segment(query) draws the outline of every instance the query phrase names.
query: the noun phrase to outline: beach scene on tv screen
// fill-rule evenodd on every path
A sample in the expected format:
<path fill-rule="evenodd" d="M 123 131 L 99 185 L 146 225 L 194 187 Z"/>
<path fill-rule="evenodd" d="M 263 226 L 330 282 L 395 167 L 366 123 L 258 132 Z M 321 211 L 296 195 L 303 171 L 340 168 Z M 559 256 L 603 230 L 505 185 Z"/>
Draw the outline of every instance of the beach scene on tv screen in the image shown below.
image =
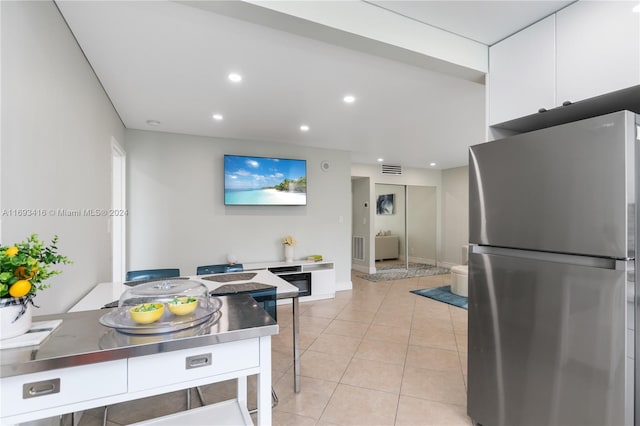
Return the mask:
<path fill-rule="evenodd" d="M 238 156 L 225 156 L 225 205 L 306 205 L 306 160 L 300 160 Z"/>

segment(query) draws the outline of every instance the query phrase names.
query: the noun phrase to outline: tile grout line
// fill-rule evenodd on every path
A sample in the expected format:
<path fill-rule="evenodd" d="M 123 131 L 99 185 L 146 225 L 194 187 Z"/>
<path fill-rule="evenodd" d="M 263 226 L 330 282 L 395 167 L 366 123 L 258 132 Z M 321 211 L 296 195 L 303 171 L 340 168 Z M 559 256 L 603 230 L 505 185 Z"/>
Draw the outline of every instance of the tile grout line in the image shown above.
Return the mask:
<path fill-rule="evenodd" d="M 354 353 L 349 360 L 349 361 L 337 383 L 335 387 L 331 393 L 319 417 L 316 422 L 316 424 L 321 420 L 326 411 L 328 407 L 330 402 L 334 395 L 343 378 L 352 362 L 354 358 L 355 354 L 362 343 L 363 339 L 364 339 L 364 335 L 360 338 L 360 342 Z M 336 316 L 332 321 L 332 322 L 345 310 L 348 305 L 345 305 Z M 366 333 L 372 325 L 368 323 L 367 329 Z M 321 334 L 324 334 L 325 329 Z"/>
<path fill-rule="evenodd" d="M 411 340 L 411 335 L 413 332 L 413 327 L 415 315 L 416 305 L 415 299 L 413 302 L 413 307 L 409 329 L 409 335 L 407 340 L 407 344 L 403 366 L 402 373 L 402 379 L 400 385 L 400 389 L 398 393 L 398 399 L 396 407 L 396 412 L 394 418 L 394 425 L 398 423 L 399 405 L 402 394 L 402 390 L 404 383 L 404 379 L 405 375 L 409 349 Z"/>

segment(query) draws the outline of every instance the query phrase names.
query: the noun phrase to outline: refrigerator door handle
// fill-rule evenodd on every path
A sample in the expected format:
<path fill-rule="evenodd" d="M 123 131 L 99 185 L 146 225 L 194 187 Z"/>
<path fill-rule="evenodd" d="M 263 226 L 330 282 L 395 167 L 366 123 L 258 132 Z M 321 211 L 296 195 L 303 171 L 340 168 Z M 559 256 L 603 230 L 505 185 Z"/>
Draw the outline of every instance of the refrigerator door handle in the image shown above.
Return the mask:
<path fill-rule="evenodd" d="M 475 254 L 484 254 L 520 258 L 557 263 L 612 270 L 624 270 L 628 269 L 628 259 L 617 259 L 565 254 L 560 253 L 544 252 L 516 249 L 489 246 L 475 245 L 471 244 L 469 252 Z"/>
<path fill-rule="evenodd" d="M 625 260 L 617 259 L 619 260 L 615 260 L 615 265 L 614 269 L 616 270 L 623 271 L 629 271 L 629 267 L 634 265 L 632 261 L 635 259 L 629 259 Z"/>

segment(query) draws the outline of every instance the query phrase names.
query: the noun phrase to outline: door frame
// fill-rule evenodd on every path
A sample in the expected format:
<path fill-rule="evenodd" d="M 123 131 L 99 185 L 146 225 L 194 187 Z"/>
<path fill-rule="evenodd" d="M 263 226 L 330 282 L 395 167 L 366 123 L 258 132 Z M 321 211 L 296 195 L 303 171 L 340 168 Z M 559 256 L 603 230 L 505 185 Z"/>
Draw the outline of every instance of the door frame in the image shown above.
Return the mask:
<path fill-rule="evenodd" d="M 124 281 L 127 268 L 126 265 L 126 229 L 128 212 L 126 204 L 126 152 L 113 136 L 111 139 L 111 182 L 112 190 L 111 198 L 112 214 L 109 219 L 112 244 L 112 282 L 120 282 Z"/>

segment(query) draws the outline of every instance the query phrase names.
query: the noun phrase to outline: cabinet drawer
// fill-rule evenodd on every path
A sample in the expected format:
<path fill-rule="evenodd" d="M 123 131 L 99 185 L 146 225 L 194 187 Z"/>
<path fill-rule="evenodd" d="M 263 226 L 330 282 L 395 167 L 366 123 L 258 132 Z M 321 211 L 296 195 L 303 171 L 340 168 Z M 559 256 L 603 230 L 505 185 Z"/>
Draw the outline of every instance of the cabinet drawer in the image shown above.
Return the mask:
<path fill-rule="evenodd" d="M 259 343 L 257 338 L 218 345 L 214 345 L 157 354 L 129 359 L 129 391 L 133 392 L 201 378 L 238 370 L 259 366 Z"/>
<path fill-rule="evenodd" d="M 5 417 L 78 402 L 127 392 L 127 360 L 117 360 L 87 365 L 60 369 L 44 372 L 4 378 L 0 381 L 2 390 L 1 407 L 2 416 Z"/>

